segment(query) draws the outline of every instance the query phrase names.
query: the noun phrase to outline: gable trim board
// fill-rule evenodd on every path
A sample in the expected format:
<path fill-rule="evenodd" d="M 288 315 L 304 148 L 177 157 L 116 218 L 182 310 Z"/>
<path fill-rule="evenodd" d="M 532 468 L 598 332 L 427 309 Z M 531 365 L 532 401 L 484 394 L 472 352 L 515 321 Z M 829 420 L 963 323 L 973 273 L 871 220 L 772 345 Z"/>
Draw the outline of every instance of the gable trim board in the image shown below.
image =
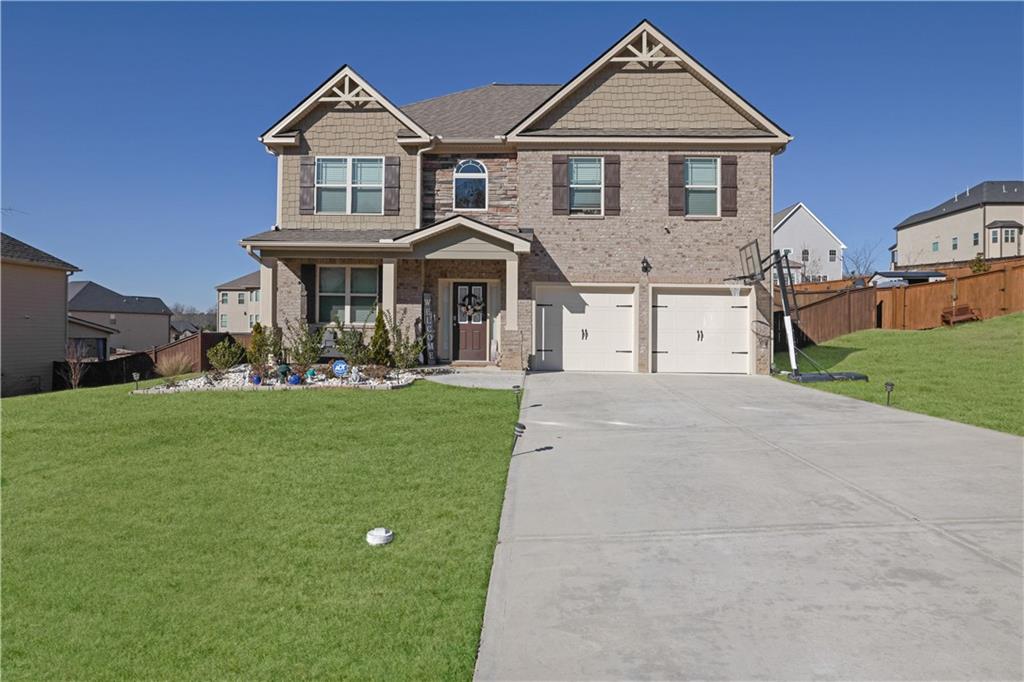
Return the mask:
<path fill-rule="evenodd" d="M 840 248 L 844 249 L 848 248 L 843 241 L 833 232 L 802 202 L 798 202 L 772 229 L 773 236 L 801 207 L 812 217 L 813 220 L 825 230 L 827 234 L 837 242 Z"/>
<path fill-rule="evenodd" d="M 794 138 L 730 88 L 697 60 L 683 50 L 648 21 L 643 19 L 639 24 L 510 130 L 507 137 L 510 141 L 520 142 L 527 140 L 537 141 L 553 139 L 566 142 L 565 137 L 557 136 L 546 137 L 536 134 L 526 135 L 526 130 L 563 101 L 605 66 L 613 62 L 618 54 L 629 48 L 631 43 L 646 32 L 660 42 L 663 50 L 671 52 L 693 73 L 706 83 L 711 90 L 736 110 L 748 117 L 771 136 L 767 138 L 715 138 L 716 143 L 726 140 L 732 142 L 741 139 L 750 144 L 755 140 L 783 146 Z M 629 141 L 631 137 L 599 137 L 600 141 L 609 142 Z M 638 138 L 647 141 L 655 141 L 661 138 Z M 669 141 L 683 139 L 669 136 Z M 698 137 L 693 139 L 707 141 L 707 138 Z M 589 136 L 574 139 L 590 140 Z"/>
<path fill-rule="evenodd" d="M 431 238 L 455 228 L 465 228 L 499 240 L 509 245 L 515 253 L 529 253 L 531 241 L 521 236 L 512 234 L 468 217 L 457 215 L 425 227 L 411 231 L 397 238 L 380 240 L 382 244 L 396 243 L 394 244 L 412 245 Z"/>
<path fill-rule="evenodd" d="M 431 136 L 409 116 L 381 94 L 353 69 L 346 64 L 341 67 L 330 77 L 314 90 L 299 104 L 281 118 L 257 139 L 265 145 L 294 145 L 299 143 L 299 133 L 286 130 L 315 108 L 328 93 L 346 77 L 354 81 L 378 104 L 390 113 L 401 123 L 419 137 L 400 139 L 427 143 Z"/>

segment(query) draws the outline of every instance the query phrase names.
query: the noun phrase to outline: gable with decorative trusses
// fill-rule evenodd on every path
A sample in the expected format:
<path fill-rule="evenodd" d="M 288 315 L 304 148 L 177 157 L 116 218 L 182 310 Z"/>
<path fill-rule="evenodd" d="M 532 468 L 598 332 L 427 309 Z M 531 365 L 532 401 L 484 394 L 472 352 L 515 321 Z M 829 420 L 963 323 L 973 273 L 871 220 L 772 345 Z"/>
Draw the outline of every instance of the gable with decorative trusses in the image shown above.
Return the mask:
<path fill-rule="evenodd" d="M 509 132 L 510 140 L 530 140 L 578 138 L 634 138 L 759 140 L 784 145 L 792 138 L 648 22 L 643 21 Z"/>
<path fill-rule="evenodd" d="M 318 87 L 299 104 L 266 131 L 259 139 L 267 146 L 287 146 L 299 144 L 304 121 L 314 113 L 320 117 L 329 112 L 360 112 L 385 111 L 397 121 L 396 133 L 401 133 L 409 139 L 427 141 L 429 137 L 428 133 L 407 115 L 374 88 L 352 68 L 345 65 Z"/>

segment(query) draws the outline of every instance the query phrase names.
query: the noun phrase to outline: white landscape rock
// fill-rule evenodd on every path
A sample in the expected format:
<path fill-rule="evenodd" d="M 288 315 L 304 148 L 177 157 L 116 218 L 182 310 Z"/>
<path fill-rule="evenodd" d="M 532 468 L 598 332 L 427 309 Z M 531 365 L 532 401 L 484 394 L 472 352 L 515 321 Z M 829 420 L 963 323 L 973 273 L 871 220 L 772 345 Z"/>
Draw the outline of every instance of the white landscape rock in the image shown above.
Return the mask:
<path fill-rule="evenodd" d="M 415 372 L 397 370 L 381 381 L 363 376 L 355 366 L 346 377 L 340 378 L 319 372 L 297 385 L 280 382 L 275 374 L 272 378 L 265 378 L 258 386 L 250 381 L 250 365 L 243 364 L 226 371 L 216 380 L 209 373 L 170 385 L 163 384 L 132 392 L 140 394 L 160 394 L 234 390 L 249 391 L 326 389 L 327 388 L 352 388 L 385 390 L 405 387 L 413 383 L 418 376 Z"/>

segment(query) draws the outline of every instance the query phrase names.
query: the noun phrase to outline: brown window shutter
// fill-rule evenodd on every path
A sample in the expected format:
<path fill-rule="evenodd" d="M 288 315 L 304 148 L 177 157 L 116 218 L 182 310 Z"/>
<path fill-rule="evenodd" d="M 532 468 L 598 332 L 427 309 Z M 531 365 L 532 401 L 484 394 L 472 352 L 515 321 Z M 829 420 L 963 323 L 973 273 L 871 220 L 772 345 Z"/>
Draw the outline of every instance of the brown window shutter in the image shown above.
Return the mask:
<path fill-rule="evenodd" d="M 396 156 L 388 156 L 385 158 L 384 179 L 384 215 L 399 215 L 400 211 L 400 159 Z"/>
<path fill-rule="evenodd" d="M 299 169 L 299 213 L 303 215 L 313 214 L 315 211 L 315 157 L 308 155 L 302 155 L 299 160 L 300 164 Z"/>
<path fill-rule="evenodd" d="M 620 159 L 619 155 L 606 155 L 604 158 L 604 211 L 605 215 L 620 215 Z"/>
<path fill-rule="evenodd" d="M 737 201 L 738 196 L 737 181 L 737 156 L 725 156 L 721 158 L 721 215 L 724 217 L 736 217 L 738 208 Z"/>
<path fill-rule="evenodd" d="M 685 186 L 684 179 L 685 157 L 681 155 L 668 155 L 668 212 L 670 216 L 680 216 L 685 215 Z"/>
<path fill-rule="evenodd" d="M 568 166 L 568 159 L 567 155 L 556 155 L 552 155 L 552 210 L 554 215 L 568 215 L 569 209 Z"/>
<path fill-rule="evenodd" d="M 300 270 L 300 279 L 305 290 L 306 300 L 306 321 L 314 324 L 317 320 L 316 287 L 316 266 L 313 264 L 302 264 Z"/>

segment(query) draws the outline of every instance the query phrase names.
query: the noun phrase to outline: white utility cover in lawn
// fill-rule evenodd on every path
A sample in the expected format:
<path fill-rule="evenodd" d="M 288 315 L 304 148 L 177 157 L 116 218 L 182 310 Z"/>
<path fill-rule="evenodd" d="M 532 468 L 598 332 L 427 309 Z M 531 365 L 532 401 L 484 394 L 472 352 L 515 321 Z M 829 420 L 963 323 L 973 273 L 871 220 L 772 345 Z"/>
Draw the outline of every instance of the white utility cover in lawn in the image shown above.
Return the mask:
<path fill-rule="evenodd" d="M 653 298 L 653 354 L 652 369 L 656 372 L 748 374 L 750 369 L 751 331 L 750 319 L 752 301 L 747 289 L 742 296 L 733 296 L 729 289 L 692 291 L 666 289 L 655 292 Z"/>
<path fill-rule="evenodd" d="M 564 285 L 560 286 L 538 287 L 536 294 L 535 370 L 614 371 L 628 372 L 634 370 L 634 320 L 635 310 L 633 289 L 624 287 L 585 287 Z"/>

